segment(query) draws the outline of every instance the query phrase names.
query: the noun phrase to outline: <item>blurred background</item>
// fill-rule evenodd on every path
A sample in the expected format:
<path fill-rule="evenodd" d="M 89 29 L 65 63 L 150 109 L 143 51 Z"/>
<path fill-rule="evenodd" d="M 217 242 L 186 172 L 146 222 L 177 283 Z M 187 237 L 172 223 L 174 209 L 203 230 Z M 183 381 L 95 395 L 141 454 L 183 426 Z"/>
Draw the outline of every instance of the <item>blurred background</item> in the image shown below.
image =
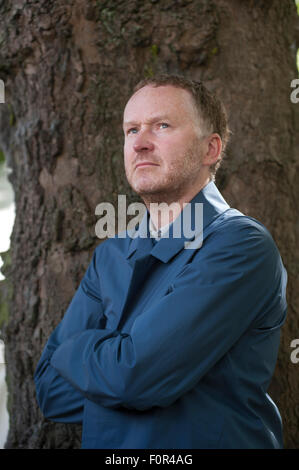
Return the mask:
<path fill-rule="evenodd" d="M 0 253 L 8 251 L 10 243 L 10 237 L 13 225 L 15 215 L 14 196 L 12 187 L 8 180 L 8 176 L 9 170 L 6 164 L 3 153 L 0 153 L 0 228 Z M 8 431 L 9 420 L 7 408 L 7 388 L 5 380 L 5 368 L 4 343 L 1 337 L 1 329 L 0 332 L 0 448 L 3 448 L 5 443 Z M 3 263 L 1 255 L 0 257 L 0 280 L 4 280 L 4 276 L 1 271 L 1 267 Z"/>
<path fill-rule="evenodd" d="M 38 0 L 34 2 L 6 0 L 0 2 L 0 79 L 5 83 L 5 103 L 0 103 L 0 261 L 0 339 L 0 447 L 11 448 L 79 448 L 81 440 L 81 426 L 52 423 L 44 419 L 37 405 L 33 375 L 41 353 L 50 334 L 62 318 L 87 267 L 94 249 L 100 243 L 95 234 L 95 207 L 101 202 L 111 202 L 116 208 L 118 194 L 127 194 L 127 204 L 139 200 L 127 184 L 123 163 L 122 112 L 134 86 L 141 79 L 163 72 L 180 74 L 203 82 L 223 100 L 228 112 L 232 135 L 223 163 L 216 176 L 216 184 L 230 205 L 259 220 L 269 229 L 279 249 L 288 272 L 288 316 L 282 331 L 277 367 L 269 390 L 283 417 L 285 448 L 299 448 L 299 366 L 290 361 L 290 342 L 299 336 L 299 251 L 298 247 L 299 153 L 299 105 L 290 101 L 291 83 L 298 75 L 299 24 L 297 10 L 298 0 L 131 0 Z"/>

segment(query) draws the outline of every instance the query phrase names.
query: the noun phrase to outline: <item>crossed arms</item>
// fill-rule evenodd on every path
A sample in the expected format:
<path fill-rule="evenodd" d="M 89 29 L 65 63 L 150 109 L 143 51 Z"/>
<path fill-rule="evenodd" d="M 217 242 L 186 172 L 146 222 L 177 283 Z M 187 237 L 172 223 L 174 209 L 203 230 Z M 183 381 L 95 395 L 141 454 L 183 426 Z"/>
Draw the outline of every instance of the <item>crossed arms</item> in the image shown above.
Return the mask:
<path fill-rule="evenodd" d="M 125 407 L 129 409 L 145 410 L 155 406 L 168 407 L 181 396 L 191 390 L 200 380 L 229 350 L 249 328 L 270 328 L 279 323 L 285 311 L 284 289 L 285 283 L 284 269 L 277 249 L 269 233 L 255 222 L 249 223 L 245 216 L 221 227 L 207 240 L 200 254 L 174 281 L 172 291 L 160 298 L 153 299 L 152 304 L 137 316 L 129 331 L 121 331 L 105 328 L 103 320 L 105 314 L 99 290 L 101 270 L 101 245 L 96 249 L 85 275 L 63 319 L 49 338 L 36 369 L 34 377 L 39 405 L 46 418 L 59 422 L 81 422 L 85 398 L 106 407 Z"/>

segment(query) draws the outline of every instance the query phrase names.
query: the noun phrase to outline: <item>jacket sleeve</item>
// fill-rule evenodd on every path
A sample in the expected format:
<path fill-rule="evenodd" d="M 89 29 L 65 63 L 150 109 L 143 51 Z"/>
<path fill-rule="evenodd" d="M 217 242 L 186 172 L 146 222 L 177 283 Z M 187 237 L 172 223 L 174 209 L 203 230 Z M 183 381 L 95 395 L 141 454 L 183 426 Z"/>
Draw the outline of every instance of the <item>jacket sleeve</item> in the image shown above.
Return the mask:
<path fill-rule="evenodd" d="M 103 313 L 101 300 L 99 292 L 99 287 L 95 262 L 95 252 L 92 260 L 65 314 L 63 319 L 54 331 L 46 344 L 36 368 L 34 376 L 37 400 L 40 408 L 46 418 L 57 422 L 74 423 L 78 423 L 82 422 L 84 395 L 60 375 L 50 362 L 53 354 L 57 348 L 75 334 L 90 328 L 96 328 L 100 327 L 105 319 Z"/>
<path fill-rule="evenodd" d="M 154 299 L 151 306 L 138 315 L 129 331 L 111 331 L 91 328 L 65 340 L 55 351 L 51 359 L 51 366 L 75 388 L 88 399 L 107 407 L 125 407 L 130 409 L 145 410 L 155 406 L 166 407 L 193 388 L 201 379 L 228 351 L 249 328 L 271 328 L 283 320 L 286 310 L 285 294 L 286 274 L 277 249 L 269 233 L 264 229 L 244 221 L 227 225 L 209 237 L 200 256 L 186 267 L 175 280 L 169 293 L 161 298 Z"/>

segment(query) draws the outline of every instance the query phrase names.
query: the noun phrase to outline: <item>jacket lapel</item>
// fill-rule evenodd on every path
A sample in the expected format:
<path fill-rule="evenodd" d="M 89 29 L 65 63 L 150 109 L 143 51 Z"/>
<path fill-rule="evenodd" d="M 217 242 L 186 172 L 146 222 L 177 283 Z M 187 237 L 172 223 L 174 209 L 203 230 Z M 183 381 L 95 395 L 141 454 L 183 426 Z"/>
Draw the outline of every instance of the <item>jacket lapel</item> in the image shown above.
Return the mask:
<path fill-rule="evenodd" d="M 149 230 L 149 213 L 147 209 L 142 220 L 129 235 L 131 239 L 126 258 L 132 270 L 128 286 L 127 294 L 120 313 L 118 329 L 121 329 L 129 313 L 132 300 L 142 286 L 157 260 L 164 263 L 170 262 L 177 254 L 183 250 L 184 255 L 181 263 L 177 265 L 181 268 L 181 264 L 186 264 L 188 261 L 201 246 L 205 238 L 209 232 L 209 227 L 212 222 L 224 212 L 229 209 L 229 206 L 223 198 L 214 183 L 210 181 L 190 202 L 189 208 L 185 207 L 178 218 L 170 225 L 168 233 L 155 244 L 153 242 Z M 186 234 L 186 219 L 189 226 Z M 189 215 L 186 214 L 189 209 Z"/>

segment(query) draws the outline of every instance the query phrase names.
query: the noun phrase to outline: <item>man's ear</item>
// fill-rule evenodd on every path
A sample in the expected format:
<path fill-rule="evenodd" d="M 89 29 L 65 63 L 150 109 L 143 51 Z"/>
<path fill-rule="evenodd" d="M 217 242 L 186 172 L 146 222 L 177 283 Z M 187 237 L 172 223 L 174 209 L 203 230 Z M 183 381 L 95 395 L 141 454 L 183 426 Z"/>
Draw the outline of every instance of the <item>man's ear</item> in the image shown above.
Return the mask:
<path fill-rule="evenodd" d="M 204 166 L 211 166 L 215 164 L 218 160 L 222 150 L 222 142 L 221 138 L 218 133 L 213 133 L 205 138 L 204 149 L 204 153 L 202 162 Z"/>

